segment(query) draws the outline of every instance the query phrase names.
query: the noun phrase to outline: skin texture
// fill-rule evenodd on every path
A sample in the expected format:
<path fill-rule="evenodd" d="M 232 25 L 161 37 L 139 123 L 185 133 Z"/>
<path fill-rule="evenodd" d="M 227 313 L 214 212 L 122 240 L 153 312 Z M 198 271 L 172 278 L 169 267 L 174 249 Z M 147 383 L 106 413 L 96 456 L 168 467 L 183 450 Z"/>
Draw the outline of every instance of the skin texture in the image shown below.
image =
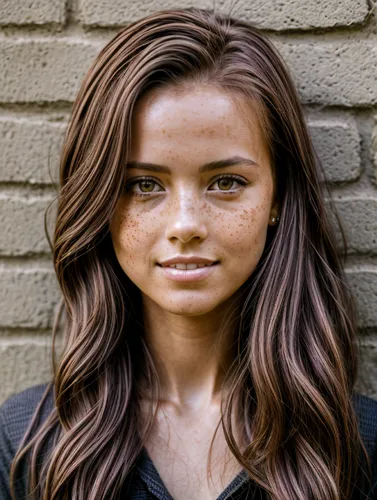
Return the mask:
<path fill-rule="evenodd" d="M 133 141 L 129 160 L 163 165 L 170 168 L 171 174 L 127 168 L 127 187 L 142 176 L 153 176 L 153 182 L 135 184 L 126 189 L 111 225 L 111 233 L 116 255 L 123 270 L 142 292 L 147 341 L 158 369 L 162 392 L 162 408 L 147 448 L 171 494 L 176 498 L 213 498 L 214 492 L 220 493 L 239 469 L 239 465 L 226 454 L 227 447 L 221 431 L 215 445 L 215 458 L 228 460 L 228 465 L 215 480 L 216 490 L 209 492 L 205 481 L 208 447 L 219 418 L 221 384 L 232 359 L 230 325 L 225 329 L 219 343 L 219 330 L 224 320 L 236 317 L 238 310 L 237 291 L 253 272 L 262 254 L 271 217 L 278 215 L 278 208 L 274 200 L 274 180 L 268 152 L 252 110 L 241 98 L 214 87 L 201 85 L 159 89 L 144 96 L 137 105 L 132 126 Z M 189 283 L 174 282 L 165 277 L 157 263 L 178 254 L 194 255 L 221 261 L 207 279 Z M 255 161 L 259 166 L 241 164 L 203 173 L 198 172 L 199 167 L 208 162 L 225 159 L 236 155 Z M 231 179 L 219 181 L 218 176 L 234 174 L 242 177 L 246 183 L 244 187 Z M 143 197 L 136 196 L 139 192 L 148 194 Z"/>

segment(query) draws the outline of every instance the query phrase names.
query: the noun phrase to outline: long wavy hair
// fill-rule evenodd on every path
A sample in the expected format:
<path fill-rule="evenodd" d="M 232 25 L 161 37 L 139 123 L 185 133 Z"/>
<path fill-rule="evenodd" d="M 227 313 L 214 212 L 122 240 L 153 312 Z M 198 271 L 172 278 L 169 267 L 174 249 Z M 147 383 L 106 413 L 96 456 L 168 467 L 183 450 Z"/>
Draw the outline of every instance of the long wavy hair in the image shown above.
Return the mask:
<path fill-rule="evenodd" d="M 133 110 L 138 99 L 154 88 L 187 83 L 206 83 L 247 98 L 256 111 L 269 148 L 280 206 L 280 224 L 269 227 L 262 257 L 243 288 L 240 313 L 234 327 L 238 347 L 221 404 L 221 423 L 230 450 L 252 479 L 274 500 L 350 500 L 365 459 L 371 471 L 368 455 L 360 435 L 352 400 L 357 376 L 358 350 L 355 303 L 346 280 L 333 224 L 325 205 L 323 168 L 314 149 L 291 74 L 273 44 L 255 27 L 226 15 L 195 8 L 159 11 L 123 28 L 99 53 L 85 76 L 74 103 L 61 154 L 58 205 L 52 248 L 54 268 L 63 297 L 53 327 L 53 374 L 11 465 L 12 498 L 16 474 L 21 462 L 28 454 L 29 490 L 32 499 L 111 500 L 121 498 L 155 418 L 152 409 L 142 429 L 138 428 L 141 412 L 141 381 L 146 382 L 158 402 L 160 382 L 144 334 L 141 294 L 121 268 L 114 251 L 109 228 L 124 189 L 125 171 L 131 144 Z M 37 429 L 37 417 L 50 390 L 54 390 L 54 408 Z M 58 362 L 55 353 L 56 331 L 63 317 L 64 347 Z M 245 447 L 237 445 L 235 427 L 245 438 Z M 51 444 L 41 462 L 38 458 L 47 442 Z M 329 205 L 341 225 L 329 195 Z M 347 245 L 341 228 L 344 252 Z"/>

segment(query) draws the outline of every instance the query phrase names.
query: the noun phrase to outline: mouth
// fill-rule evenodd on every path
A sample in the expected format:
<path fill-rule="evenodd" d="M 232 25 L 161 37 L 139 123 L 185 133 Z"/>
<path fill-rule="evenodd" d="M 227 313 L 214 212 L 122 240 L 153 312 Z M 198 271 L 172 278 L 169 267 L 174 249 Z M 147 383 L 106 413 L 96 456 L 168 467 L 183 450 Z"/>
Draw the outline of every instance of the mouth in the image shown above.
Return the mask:
<path fill-rule="evenodd" d="M 217 265 L 220 261 L 216 261 L 210 264 L 198 263 L 187 263 L 189 264 L 181 263 L 166 265 L 162 266 L 161 264 L 157 263 L 158 267 L 177 269 L 185 271 L 191 271 L 202 268 L 207 267 L 211 267 Z"/>
<path fill-rule="evenodd" d="M 166 278 L 172 281 L 184 283 L 195 282 L 205 280 L 211 276 L 215 271 L 216 267 L 218 267 L 220 263 L 219 261 L 216 261 L 211 264 L 201 264 L 201 265 L 193 263 L 185 264 L 178 264 L 163 266 L 161 264 L 157 264 L 161 269 L 161 271 Z M 178 267 L 176 266 L 184 266 L 184 268 Z"/>

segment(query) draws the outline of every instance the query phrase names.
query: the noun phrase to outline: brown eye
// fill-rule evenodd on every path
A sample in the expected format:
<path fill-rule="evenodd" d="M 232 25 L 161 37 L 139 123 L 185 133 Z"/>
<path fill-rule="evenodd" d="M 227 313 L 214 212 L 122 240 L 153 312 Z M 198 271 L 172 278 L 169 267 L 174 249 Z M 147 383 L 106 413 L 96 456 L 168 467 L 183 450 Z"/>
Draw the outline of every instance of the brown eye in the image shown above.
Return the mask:
<path fill-rule="evenodd" d="M 146 177 L 141 178 L 133 179 L 127 183 L 126 182 L 125 190 L 128 195 L 148 198 L 150 194 L 156 194 L 164 191 L 158 183 L 152 178 Z"/>
<path fill-rule="evenodd" d="M 210 186 L 217 186 L 217 189 L 210 189 L 210 191 L 215 191 L 219 192 L 220 191 L 224 193 L 228 192 L 232 194 L 235 194 L 244 188 L 248 183 L 246 179 L 240 176 L 236 175 L 227 175 L 223 175 L 217 178 Z"/>
<path fill-rule="evenodd" d="M 228 178 L 229 179 L 223 178 L 225 179 L 220 179 L 218 182 L 218 184 L 221 190 L 227 190 L 231 189 L 232 186 L 234 181 L 233 180 Z"/>
<path fill-rule="evenodd" d="M 144 181 L 139 181 L 140 190 L 143 192 L 152 192 L 154 187 L 155 182 L 146 180 Z M 143 189 L 144 188 L 146 189 Z"/>

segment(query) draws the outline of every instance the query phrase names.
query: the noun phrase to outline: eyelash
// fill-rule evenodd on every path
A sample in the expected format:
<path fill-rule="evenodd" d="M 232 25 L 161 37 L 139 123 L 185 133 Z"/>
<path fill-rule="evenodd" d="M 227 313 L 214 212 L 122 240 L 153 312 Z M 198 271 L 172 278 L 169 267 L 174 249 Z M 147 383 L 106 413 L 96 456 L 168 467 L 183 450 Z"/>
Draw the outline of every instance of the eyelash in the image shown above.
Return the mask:
<path fill-rule="evenodd" d="M 228 174 L 226 175 L 221 175 L 213 180 L 211 185 L 223 179 L 230 179 L 239 183 L 244 188 L 248 183 L 243 177 L 233 174 Z M 133 186 L 140 183 L 144 181 L 150 181 L 158 184 L 154 178 L 147 176 L 143 176 L 134 181 L 129 183 L 125 188 L 127 192 L 130 191 Z M 163 191 L 153 191 L 148 193 L 135 193 L 137 192 L 132 193 L 133 196 L 144 197 L 154 194 L 162 192 Z M 235 192 L 234 190 L 230 191 L 214 190 L 215 191 L 226 194 L 234 194 Z"/>

